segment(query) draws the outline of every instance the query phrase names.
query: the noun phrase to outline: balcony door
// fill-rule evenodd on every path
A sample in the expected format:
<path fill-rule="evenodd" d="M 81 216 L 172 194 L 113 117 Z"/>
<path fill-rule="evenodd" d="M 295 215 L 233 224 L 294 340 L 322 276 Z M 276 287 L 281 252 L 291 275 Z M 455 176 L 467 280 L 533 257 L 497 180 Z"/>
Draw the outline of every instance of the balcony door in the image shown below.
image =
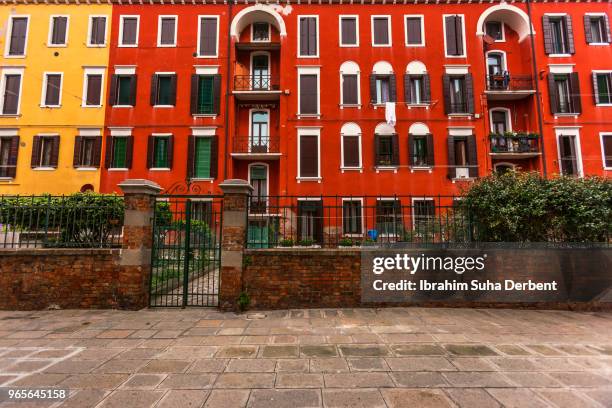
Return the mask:
<path fill-rule="evenodd" d="M 252 57 L 251 67 L 252 87 L 253 90 L 268 90 L 270 86 L 270 60 L 268 54 L 253 54 Z"/>
<path fill-rule="evenodd" d="M 507 112 L 502 110 L 494 110 L 491 114 L 491 120 L 492 133 L 502 135 L 511 129 L 508 128 L 508 121 Z"/>
<path fill-rule="evenodd" d="M 253 110 L 251 113 L 251 128 L 249 144 L 250 152 L 261 153 L 267 153 L 270 139 L 269 130 L 269 111 L 263 110 Z"/>
<path fill-rule="evenodd" d="M 251 197 L 250 213 L 265 213 L 267 208 L 268 184 L 268 167 L 263 164 L 254 164 L 249 167 L 249 178 L 251 186 L 254 188 Z"/>
<path fill-rule="evenodd" d="M 489 85 L 490 89 L 506 89 L 507 85 L 506 80 L 504 73 L 504 56 L 502 53 L 492 52 L 487 54 L 487 70 L 489 78 Z"/>

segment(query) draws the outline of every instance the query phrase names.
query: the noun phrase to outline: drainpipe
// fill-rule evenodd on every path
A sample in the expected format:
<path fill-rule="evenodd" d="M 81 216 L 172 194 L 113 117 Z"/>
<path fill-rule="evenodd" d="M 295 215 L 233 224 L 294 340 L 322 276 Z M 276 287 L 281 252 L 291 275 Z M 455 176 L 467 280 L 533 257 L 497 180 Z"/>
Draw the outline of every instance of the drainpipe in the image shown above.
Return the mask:
<path fill-rule="evenodd" d="M 541 95 L 539 83 L 539 75 L 537 67 L 538 66 L 536 53 L 532 19 L 532 11 L 531 4 L 532 0 L 527 0 L 527 7 L 529 22 L 530 39 L 532 56 L 532 67 L 534 78 L 536 97 L 536 108 L 538 119 L 538 124 L 540 136 L 540 147 L 542 155 L 542 166 L 543 176 L 547 178 L 547 168 L 545 151 L 544 140 L 544 131 L 542 111 L 541 100 Z"/>
<path fill-rule="evenodd" d="M 225 181 L 228 176 L 228 167 L 229 159 L 231 156 L 229 150 L 229 115 L 230 97 L 231 93 L 230 89 L 231 81 L 230 75 L 231 53 L 231 34 L 230 30 L 232 17 L 232 2 L 235 0 L 228 0 L 228 25 L 227 29 L 226 70 L 226 87 L 225 110 L 225 148 L 224 169 L 223 173 Z"/>

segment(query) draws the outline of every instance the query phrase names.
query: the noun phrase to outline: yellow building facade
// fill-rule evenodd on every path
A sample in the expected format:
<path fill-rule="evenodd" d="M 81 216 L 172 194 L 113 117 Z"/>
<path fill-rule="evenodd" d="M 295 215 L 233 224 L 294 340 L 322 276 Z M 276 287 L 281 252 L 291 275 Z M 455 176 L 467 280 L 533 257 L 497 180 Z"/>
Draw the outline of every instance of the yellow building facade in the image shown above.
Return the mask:
<path fill-rule="evenodd" d="M 0 194 L 64 194 L 88 190 L 98 191 L 101 162 L 100 155 L 104 122 L 105 89 L 107 77 L 112 6 L 108 5 L 7 5 L 0 7 L 0 50 L 2 57 L 0 76 Z"/>

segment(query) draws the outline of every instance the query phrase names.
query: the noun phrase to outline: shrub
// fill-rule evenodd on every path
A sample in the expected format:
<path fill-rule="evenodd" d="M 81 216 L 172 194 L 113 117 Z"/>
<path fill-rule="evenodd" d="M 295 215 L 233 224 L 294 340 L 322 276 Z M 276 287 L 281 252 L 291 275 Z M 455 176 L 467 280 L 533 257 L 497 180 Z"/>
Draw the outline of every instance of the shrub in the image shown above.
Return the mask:
<path fill-rule="evenodd" d="M 357 242 L 350 238 L 346 237 L 344 237 L 339 241 L 338 245 L 342 247 L 351 247 L 357 245 Z"/>
<path fill-rule="evenodd" d="M 291 239 L 282 239 L 279 241 L 279 245 L 282 247 L 291 247 L 294 245 L 294 241 Z"/>
<path fill-rule="evenodd" d="M 314 241 L 315 240 L 306 238 L 307 239 L 303 239 L 299 241 L 298 240 L 298 245 L 301 246 L 306 247 L 314 245 Z"/>

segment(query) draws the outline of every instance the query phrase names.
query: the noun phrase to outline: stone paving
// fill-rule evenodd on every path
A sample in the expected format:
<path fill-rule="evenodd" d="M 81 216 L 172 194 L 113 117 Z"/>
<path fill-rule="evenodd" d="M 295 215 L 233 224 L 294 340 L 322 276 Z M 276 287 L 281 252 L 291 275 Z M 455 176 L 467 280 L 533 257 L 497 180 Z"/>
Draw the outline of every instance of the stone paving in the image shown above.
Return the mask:
<path fill-rule="evenodd" d="M 57 387 L 71 390 L 69 400 L 14 404 L 0 403 L 0 407 L 217 407 L 334 407 L 612 407 L 612 313 L 463 309 L 391 308 L 387 309 L 340 309 L 276 311 L 238 315 L 209 309 L 118 311 L 80 311 L 0 312 L 0 385 L 12 387 Z"/>

